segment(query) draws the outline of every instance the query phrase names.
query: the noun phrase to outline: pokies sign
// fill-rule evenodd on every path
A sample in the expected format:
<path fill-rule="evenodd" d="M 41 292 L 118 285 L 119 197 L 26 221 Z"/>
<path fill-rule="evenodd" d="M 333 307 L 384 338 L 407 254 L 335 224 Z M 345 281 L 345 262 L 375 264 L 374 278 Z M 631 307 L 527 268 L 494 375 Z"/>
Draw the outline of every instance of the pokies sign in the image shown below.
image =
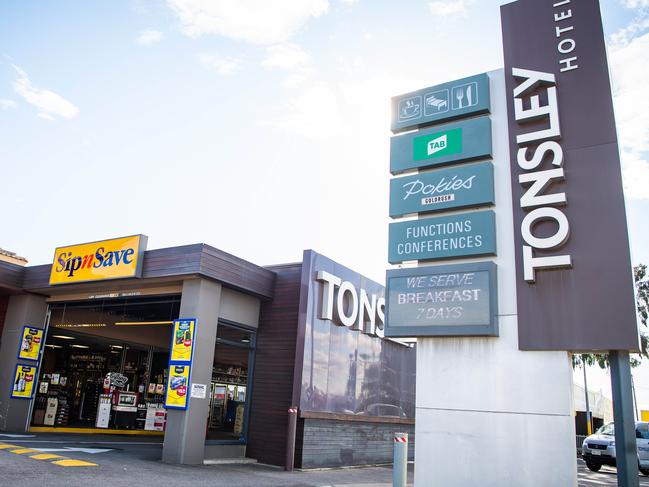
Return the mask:
<path fill-rule="evenodd" d="M 112 279 L 140 277 L 142 270 L 142 262 L 147 242 L 147 238 L 144 234 L 125 237 L 63 247 L 58 247 L 55 252 L 54 260 L 50 275 L 50 285 L 54 285 Z"/>

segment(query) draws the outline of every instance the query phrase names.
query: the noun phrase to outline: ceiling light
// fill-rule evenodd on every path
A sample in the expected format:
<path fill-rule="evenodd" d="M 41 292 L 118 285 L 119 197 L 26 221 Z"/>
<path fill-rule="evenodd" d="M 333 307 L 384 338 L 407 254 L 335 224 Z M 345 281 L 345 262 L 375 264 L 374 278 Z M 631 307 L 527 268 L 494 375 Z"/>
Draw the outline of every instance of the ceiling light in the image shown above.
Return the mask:
<path fill-rule="evenodd" d="M 126 326 L 147 325 L 170 325 L 174 322 L 172 321 L 149 321 L 147 322 L 117 322 L 116 321 L 115 326 Z"/>
<path fill-rule="evenodd" d="M 63 348 L 62 346 L 58 345 L 50 344 L 45 345 L 46 347 L 53 348 Z"/>
<path fill-rule="evenodd" d="M 71 347 L 78 348 L 88 349 L 89 347 L 89 346 L 74 344 L 72 344 Z"/>
<path fill-rule="evenodd" d="M 73 340 L 76 338 L 72 337 L 63 335 L 52 335 L 53 338 L 58 338 L 68 340 Z"/>

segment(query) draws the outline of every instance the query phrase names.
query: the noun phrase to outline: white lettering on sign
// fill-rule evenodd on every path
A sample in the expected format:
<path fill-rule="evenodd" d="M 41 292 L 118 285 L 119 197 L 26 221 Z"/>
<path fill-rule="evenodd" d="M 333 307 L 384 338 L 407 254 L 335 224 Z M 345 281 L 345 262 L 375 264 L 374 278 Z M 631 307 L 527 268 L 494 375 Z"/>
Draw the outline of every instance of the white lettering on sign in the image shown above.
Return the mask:
<path fill-rule="evenodd" d="M 476 176 L 474 175 L 465 179 L 454 176 L 449 180 L 444 177 L 435 184 L 425 184 L 419 179 L 405 183 L 403 186 L 405 193 L 403 200 L 407 200 L 411 195 L 426 195 L 430 196 L 450 191 L 456 191 L 462 189 L 471 189 Z"/>
<path fill-rule="evenodd" d="M 364 289 L 357 290 L 353 284 L 325 271 L 317 271 L 316 280 L 323 283 L 323 287 L 320 318 L 324 320 L 329 320 L 337 324 L 361 331 L 366 334 L 375 335 L 383 339 L 385 318 L 384 314 L 385 304 L 385 299 L 374 294 L 370 294 Z"/>
<path fill-rule="evenodd" d="M 571 3 L 571 0 L 563 0 L 552 4 L 556 10 L 553 16 L 555 24 L 555 35 L 558 40 L 557 48 L 558 52 L 563 55 L 572 54 L 576 47 L 576 43 L 574 39 L 570 37 L 564 37 L 564 33 L 567 36 L 571 35 L 575 27 L 569 24 L 572 14 L 572 9 L 568 8 L 564 10 L 559 8 Z M 578 69 L 579 65 L 577 63 L 578 57 L 574 55 L 572 56 L 564 56 L 559 60 L 560 70 L 562 72 Z"/>
<path fill-rule="evenodd" d="M 512 68 L 512 75 L 521 81 L 513 91 L 515 120 L 521 125 L 529 121 L 546 121 L 545 128 L 517 135 L 516 140 L 520 147 L 517 153 L 517 165 L 526 172 L 518 175 L 518 181 L 526 190 L 520 200 L 520 207 L 528 212 L 521 223 L 521 236 L 527 245 L 523 245 L 523 267 L 524 279 L 529 282 L 535 282 L 537 269 L 550 268 L 564 268 L 572 266 L 570 254 L 535 257 L 534 249 L 554 250 L 559 248 L 568 240 L 570 232 L 569 222 L 564 213 L 557 206 L 564 206 L 567 201 L 565 192 L 551 193 L 547 192 L 549 186 L 558 181 L 564 181 L 565 177 L 563 166 L 564 160 L 562 147 L 556 140 L 561 138 L 555 76 L 551 73 L 546 73 L 516 68 Z M 542 221 L 552 221 L 556 227 L 554 234 L 544 237 L 534 235 L 533 228 Z M 541 105 L 539 89 L 544 89 L 547 99 L 547 104 Z M 543 162 L 555 167 L 548 169 L 540 169 Z M 524 100 L 529 107 L 524 109 Z M 527 154 L 531 150 L 531 159 Z M 561 5 L 571 0 L 565 0 Z"/>
<path fill-rule="evenodd" d="M 427 153 L 429 156 L 446 148 L 447 144 L 447 135 L 445 134 L 428 142 Z"/>

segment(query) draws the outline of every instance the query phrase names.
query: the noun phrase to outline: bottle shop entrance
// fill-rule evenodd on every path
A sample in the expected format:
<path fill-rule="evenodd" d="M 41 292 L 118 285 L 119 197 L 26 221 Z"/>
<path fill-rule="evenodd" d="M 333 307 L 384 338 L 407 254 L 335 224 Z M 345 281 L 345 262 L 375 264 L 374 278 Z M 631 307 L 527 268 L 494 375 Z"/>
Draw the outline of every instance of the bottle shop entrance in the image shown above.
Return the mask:
<path fill-rule="evenodd" d="M 180 305 L 180 295 L 154 297 L 109 299 L 51 304 L 43 358 L 39 373 L 39 380 L 32 411 L 32 427 L 77 428 L 96 428 L 103 431 L 118 430 L 149 431 L 163 433 L 165 425 L 165 411 L 163 407 L 172 323 L 178 316 Z"/>
<path fill-rule="evenodd" d="M 250 330 L 228 323 L 219 322 L 218 326 L 210 391 L 210 400 L 208 422 L 208 440 L 225 440 L 241 442 L 245 442 L 247 437 L 247 429 L 250 398 L 250 388 L 252 381 L 251 372 L 254 361 L 255 333 Z"/>

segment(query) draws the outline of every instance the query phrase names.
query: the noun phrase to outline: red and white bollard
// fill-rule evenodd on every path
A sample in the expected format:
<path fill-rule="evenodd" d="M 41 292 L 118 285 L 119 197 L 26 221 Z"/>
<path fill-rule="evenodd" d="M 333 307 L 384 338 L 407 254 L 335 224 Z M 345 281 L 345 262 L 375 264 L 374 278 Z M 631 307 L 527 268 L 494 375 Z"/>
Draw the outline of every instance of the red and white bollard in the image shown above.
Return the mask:
<path fill-rule="evenodd" d="M 408 447 L 408 433 L 395 432 L 394 437 L 393 473 L 393 487 L 407 487 L 407 469 Z"/>

